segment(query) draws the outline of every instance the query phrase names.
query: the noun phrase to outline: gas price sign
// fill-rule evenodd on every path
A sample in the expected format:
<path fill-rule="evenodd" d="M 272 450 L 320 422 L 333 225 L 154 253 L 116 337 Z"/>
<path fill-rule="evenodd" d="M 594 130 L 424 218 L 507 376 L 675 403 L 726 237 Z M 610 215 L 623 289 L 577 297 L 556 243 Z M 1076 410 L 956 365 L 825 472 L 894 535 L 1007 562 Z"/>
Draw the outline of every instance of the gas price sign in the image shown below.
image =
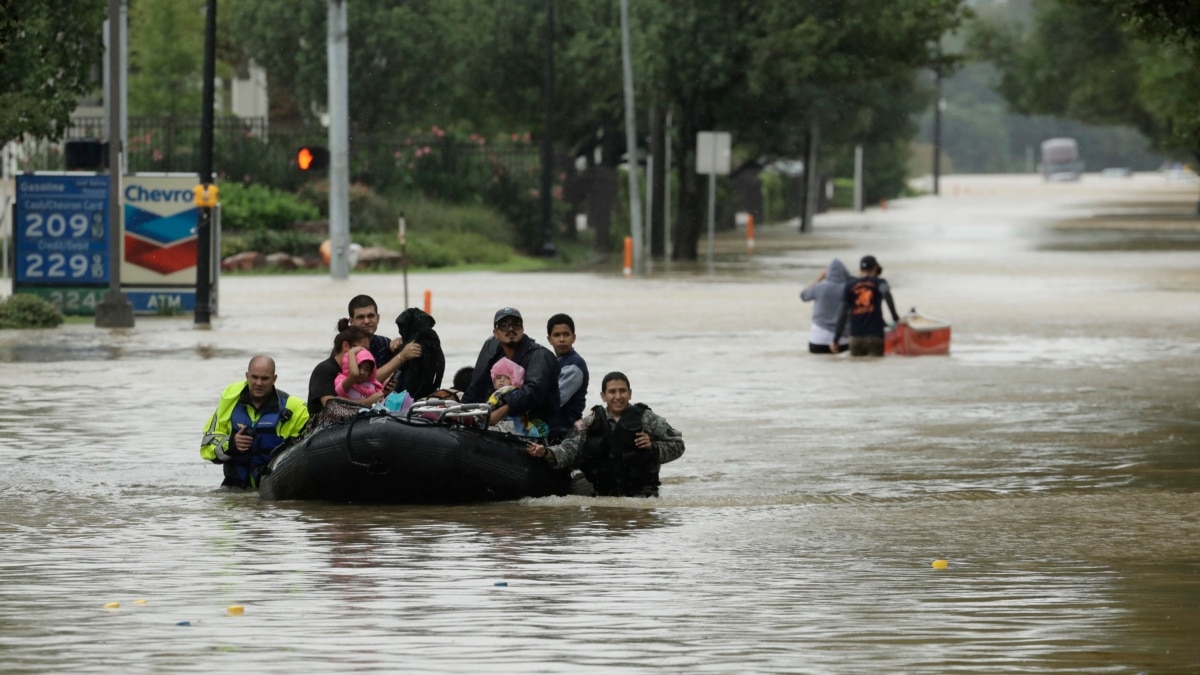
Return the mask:
<path fill-rule="evenodd" d="M 17 183 L 15 243 L 17 283 L 41 286 L 74 286 L 107 284 L 110 278 L 108 177 L 100 175 L 18 175 Z"/>

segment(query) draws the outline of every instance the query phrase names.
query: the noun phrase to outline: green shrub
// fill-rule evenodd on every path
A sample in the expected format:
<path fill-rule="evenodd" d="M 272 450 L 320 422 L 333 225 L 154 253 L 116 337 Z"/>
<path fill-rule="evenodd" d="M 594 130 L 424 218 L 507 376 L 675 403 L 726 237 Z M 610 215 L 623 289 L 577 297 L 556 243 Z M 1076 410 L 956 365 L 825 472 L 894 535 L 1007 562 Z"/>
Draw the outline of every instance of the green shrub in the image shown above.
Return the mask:
<path fill-rule="evenodd" d="M 434 238 L 440 245 L 454 252 L 462 263 L 471 264 L 501 264 L 507 262 L 512 257 L 513 251 L 510 246 L 492 241 L 476 233 L 470 232 L 444 233 Z"/>
<path fill-rule="evenodd" d="M 229 235 L 222 233 L 220 244 L 221 246 L 220 257 L 222 260 L 232 255 L 245 251 L 252 250 L 247 246 L 245 237 L 240 235 Z"/>
<path fill-rule="evenodd" d="M 764 210 L 763 219 L 766 223 L 776 222 L 786 220 L 787 206 L 786 177 L 775 170 L 767 169 L 760 172 L 759 176 L 761 183 Z"/>
<path fill-rule="evenodd" d="M 54 304 L 37 296 L 28 294 L 15 294 L 0 304 L 0 329 L 31 328 L 53 328 L 63 323 L 63 316 L 60 308 Z"/>
<path fill-rule="evenodd" d="M 243 246 L 242 251 L 249 250 L 259 251 L 265 254 L 281 252 L 291 255 L 311 258 L 319 255 L 319 248 L 321 244 L 328 236 L 324 234 L 316 234 L 304 232 L 292 231 L 279 232 L 273 231 L 248 232 L 243 238 Z"/>
<path fill-rule="evenodd" d="M 408 256 L 410 267 L 430 268 L 449 267 L 459 264 L 460 260 L 457 254 L 447 247 L 431 239 L 419 238 L 411 238 L 406 248 L 406 252 Z"/>
<path fill-rule="evenodd" d="M 235 182 L 220 183 L 221 221 L 222 230 L 241 232 L 276 231 L 288 230 L 296 222 L 318 219 L 320 214 L 317 208 L 294 195 L 257 184 L 245 185 Z"/>
<path fill-rule="evenodd" d="M 411 268 L 440 268 L 467 264 L 500 265 L 510 262 L 514 255 L 513 247 L 492 241 L 476 233 L 438 231 L 427 234 L 410 234 L 407 238 L 406 254 Z M 352 236 L 352 240 L 364 246 L 387 248 L 398 252 L 401 248 L 393 235 L 366 234 Z"/>
<path fill-rule="evenodd" d="M 493 209 L 479 205 L 458 205 L 429 200 L 403 200 L 397 206 L 399 211 L 404 213 L 409 234 L 421 236 L 437 236 L 455 233 L 471 233 L 493 242 L 499 243 L 511 247 L 513 239 L 511 228 L 503 216 Z"/>
<path fill-rule="evenodd" d="M 395 232 L 398 224 L 398 213 L 386 199 L 362 183 L 352 183 L 349 192 L 349 218 L 352 232 L 369 232 L 374 233 Z M 329 214 L 329 184 L 327 180 L 308 182 L 300 188 L 298 195 L 301 200 L 319 210 L 320 214 Z"/>
<path fill-rule="evenodd" d="M 835 208 L 848 209 L 854 207 L 854 178 L 833 178 L 834 190 L 834 199 L 829 203 L 830 208 Z"/>

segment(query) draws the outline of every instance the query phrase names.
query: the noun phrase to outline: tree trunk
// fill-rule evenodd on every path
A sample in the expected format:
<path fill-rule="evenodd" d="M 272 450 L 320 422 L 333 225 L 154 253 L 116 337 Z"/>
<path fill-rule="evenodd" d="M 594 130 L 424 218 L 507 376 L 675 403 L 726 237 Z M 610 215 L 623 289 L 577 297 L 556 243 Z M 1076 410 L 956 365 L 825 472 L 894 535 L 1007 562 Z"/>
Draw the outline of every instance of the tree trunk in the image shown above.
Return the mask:
<path fill-rule="evenodd" d="M 651 154 L 654 159 L 651 177 L 652 187 L 650 216 L 646 225 L 650 228 L 650 244 L 648 254 L 652 257 L 663 257 L 665 250 L 664 208 L 665 204 L 665 183 L 669 178 L 665 160 L 666 156 L 666 143 L 670 141 L 665 137 L 665 112 L 654 105 L 651 109 Z"/>
<path fill-rule="evenodd" d="M 585 178 L 588 186 L 587 193 L 587 223 L 594 236 L 593 247 L 595 252 L 606 258 L 611 252 L 611 225 L 613 209 L 618 196 L 618 177 L 615 169 L 605 164 L 586 169 Z"/>
<path fill-rule="evenodd" d="M 684 106 L 680 128 L 681 150 L 677 159 L 678 185 L 679 189 L 676 232 L 674 247 L 674 259 L 697 261 L 699 235 L 705 226 L 706 200 L 701 179 L 695 170 L 696 136 L 699 131 L 710 130 L 713 124 L 712 115 L 709 111 L 698 109 L 696 105 Z"/>
<path fill-rule="evenodd" d="M 805 177 L 805 189 L 804 210 L 801 221 L 800 229 L 801 233 L 807 233 L 812 231 L 814 217 L 817 211 L 820 186 L 819 173 L 817 167 L 817 161 L 819 141 L 819 126 L 816 115 L 810 117 L 807 139 L 807 149 L 804 169 Z"/>

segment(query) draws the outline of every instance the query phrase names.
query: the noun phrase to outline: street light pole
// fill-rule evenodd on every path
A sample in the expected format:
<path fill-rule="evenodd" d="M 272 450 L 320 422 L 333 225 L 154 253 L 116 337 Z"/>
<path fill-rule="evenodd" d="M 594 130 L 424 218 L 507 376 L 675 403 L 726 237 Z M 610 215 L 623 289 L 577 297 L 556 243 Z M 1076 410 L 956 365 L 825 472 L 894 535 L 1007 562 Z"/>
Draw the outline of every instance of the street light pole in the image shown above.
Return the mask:
<path fill-rule="evenodd" d="M 941 69 L 939 63 L 935 72 L 935 80 L 936 96 L 933 125 L 933 193 L 936 197 L 939 194 L 941 144 L 941 116 L 943 104 L 942 98 Z"/>
<path fill-rule="evenodd" d="M 349 148 L 347 0 L 328 0 L 327 53 L 330 164 L 329 173 L 329 214 L 331 250 L 330 272 L 333 279 L 348 279 L 350 274 L 349 252 L 350 248 L 349 187 Z"/>
<path fill-rule="evenodd" d="M 640 188 L 638 182 L 638 156 L 633 77 L 631 60 L 628 0 L 620 0 L 620 15 L 622 34 L 622 50 L 627 150 L 628 184 L 629 189 L 633 268 L 636 273 L 642 273 L 642 234 Z"/>
<path fill-rule="evenodd" d="M 205 28 L 205 44 L 203 62 L 202 102 L 200 138 L 200 161 L 199 181 L 202 186 L 213 185 L 213 142 L 215 83 L 216 0 L 207 0 Z M 197 235 L 196 296 L 194 314 L 194 324 L 198 327 L 207 327 L 210 323 L 211 305 L 212 247 L 213 205 L 199 207 Z"/>
<path fill-rule="evenodd" d="M 110 77 L 107 86 L 106 98 L 109 102 L 108 136 L 109 148 L 109 270 L 110 284 L 109 289 L 96 307 L 95 326 L 99 328 L 132 328 L 134 324 L 133 307 L 121 290 L 120 278 L 121 250 L 119 237 L 121 220 L 120 187 L 122 174 L 121 113 L 121 61 L 118 47 L 121 43 L 121 0 L 108 0 L 108 58 Z"/>
<path fill-rule="evenodd" d="M 540 254 L 548 257 L 557 254 L 553 238 L 553 181 L 554 97 L 554 39 L 555 31 L 554 0 L 546 0 L 546 32 L 544 90 L 544 125 L 541 144 L 541 191 L 542 241 Z"/>

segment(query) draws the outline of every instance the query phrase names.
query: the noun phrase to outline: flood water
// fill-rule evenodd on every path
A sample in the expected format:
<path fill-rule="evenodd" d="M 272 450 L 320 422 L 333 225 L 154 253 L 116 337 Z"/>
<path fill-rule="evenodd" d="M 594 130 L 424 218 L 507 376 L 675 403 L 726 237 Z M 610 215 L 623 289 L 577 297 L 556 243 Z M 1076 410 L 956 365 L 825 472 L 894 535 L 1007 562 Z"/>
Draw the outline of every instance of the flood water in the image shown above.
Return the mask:
<path fill-rule="evenodd" d="M 684 433 L 688 451 L 665 469 L 658 500 L 569 497 L 448 508 L 260 501 L 255 493 L 221 491 L 221 468 L 199 460 L 199 436 L 223 386 L 242 377 L 251 354 L 267 351 L 279 361 L 279 387 L 304 397 L 309 371 L 330 349 L 335 326 L 352 294 L 370 293 L 390 318 L 405 307 L 402 275 L 225 277 L 212 330 L 196 330 L 189 318 L 138 318 L 135 329 L 115 332 L 77 324 L 50 331 L 0 331 L 0 672 L 323 672 L 1194 673 L 1200 671 L 1200 232 L 1193 218 L 1197 188 L 1149 176 L 1117 181 L 1089 175 L 1079 184 L 1044 185 L 1036 177 L 944 179 L 941 196 L 899 201 L 863 214 L 827 214 L 802 241 L 790 226 L 760 227 L 754 257 L 736 239 L 721 242 L 713 275 L 701 264 L 630 280 L 609 273 L 413 273 L 407 278 L 411 305 L 428 289 L 450 371 L 472 363 L 498 306 L 518 306 L 534 338 L 551 312 L 571 312 L 593 379 L 591 405 L 603 372 L 624 370 L 635 394 Z M 951 356 L 871 360 L 806 354 L 810 309 L 796 295 L 835 255 L 852 265 L 866 252 L 878 256 L 902 312 L 912 306 L 954 325 Z"/>

